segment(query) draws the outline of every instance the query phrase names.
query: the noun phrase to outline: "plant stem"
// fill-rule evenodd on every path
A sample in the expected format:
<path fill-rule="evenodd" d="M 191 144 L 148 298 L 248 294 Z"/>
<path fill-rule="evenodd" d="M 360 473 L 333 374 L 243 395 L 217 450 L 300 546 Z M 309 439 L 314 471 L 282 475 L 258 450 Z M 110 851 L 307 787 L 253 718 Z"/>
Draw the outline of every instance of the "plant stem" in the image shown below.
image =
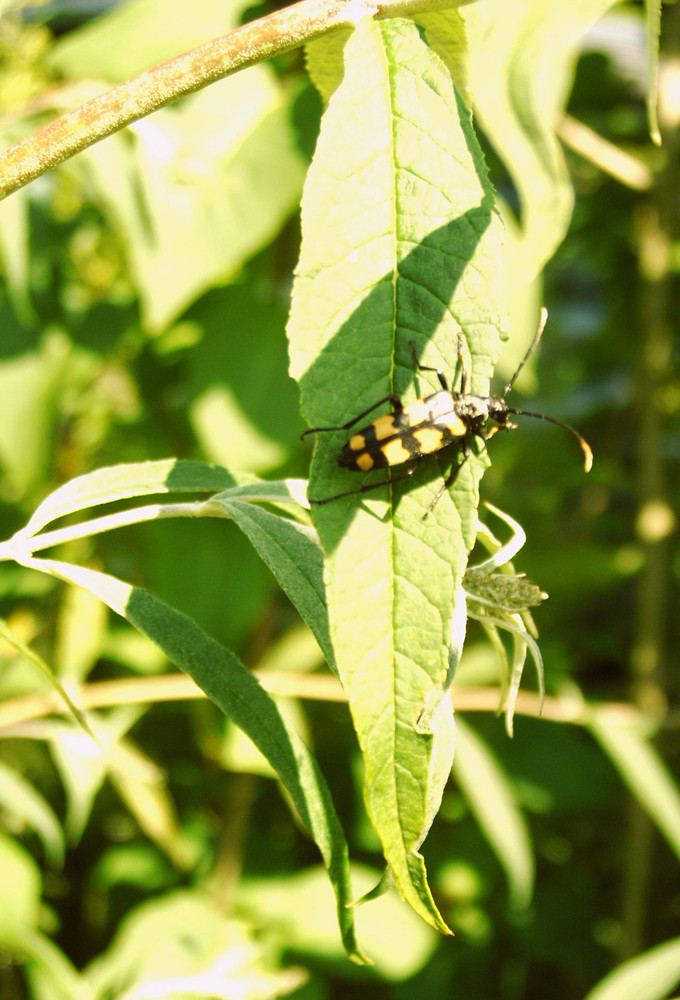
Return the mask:
<path fill-rule="evenodd" d="M 242 26 L 227 34 L 157 65 L 137 76 L 114 87 L 40 129 L 0 155 L 0 200 L 75 154 L 156 110 L 231 74 L 238 70 L 298 47 L 334 28 L 356 23 L 364 16 L 407 15 L 421 9 L 433 9 L 444 4 L 444 0 L 393 0 L 382 4 L 376 0 L 302 0 L 297 3 Z M 449 6 L 455 6 L 454 0 L 446 0 Z"/>
<path fill-rule="evenodd" d="M 141 677 L 85 683 L 79 690 L 75 700 L 82 711 L 123 705 L 204 699 L 207 695 L 185 674 L 171 673 L 155 677 Z M 255 674 L 267 691 L 277 696 L 324 702 L 345 702 L 346 696 L 337 678 L 331 674 L 254 670 Z M 57 692 L 26 695 L 9 700 L 0 705 L 0 734 L 4 737 L 11 735 L 28 735 L 27 725 L 34 720 L 55 714 L 64 715 L 69 711 Z M 593 706 L 569 697 L 546 696 L 542 710 L 539 697 L 531 692 L 519 692 L 516 710 L 518 715 L 569 725 L 586 725 L 591 716 Z M 497 714 L 500 693 L 497 687 L 453 688 L 450 693 L 456 711 Z M 639 712 L 627 703 L 609 703 L 596 707 L 600 717 L 605 710 L 630 725 L 642 724 Z"/>
<path fill-rule="evenodd" d="M 174 517 L 226 516 L 218 504 L 207 501 L 194 502 L 146 505 L 106 515 L 77 524 L 30 536 L 18 534 L 0 545 L 0 559 L 20 559 L 23 554 L 29 554 L 79 539 L 119 528 L 152 520 Z"/>

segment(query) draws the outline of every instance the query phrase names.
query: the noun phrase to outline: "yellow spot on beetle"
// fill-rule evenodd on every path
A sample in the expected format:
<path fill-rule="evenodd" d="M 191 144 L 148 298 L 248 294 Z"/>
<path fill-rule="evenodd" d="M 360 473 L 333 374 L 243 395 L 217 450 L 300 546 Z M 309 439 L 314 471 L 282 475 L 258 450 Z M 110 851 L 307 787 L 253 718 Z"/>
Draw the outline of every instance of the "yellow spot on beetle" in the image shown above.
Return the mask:
<path fill-rule="evenodd" d="M 412 456 L 399 439 L 395 439 L 386 443 L 381 450 L 389 466 L 397 465 L 410 460 Z"/>
<path fill-rule="evenodd" d="M 422 427 L 413 431 L 413 436 L 417 442 L 422 454 L 429 454 L 438 450 L 443 446 L 443 434 L 441 430 L 434 428 Z"/>
<path fill-rule="evenodd" d="M 397 429 L 394 424 L 393 414 L 387 414 L 376 419 L 373 424 L 374 431 L 376 440 L 380 441 L 392 436 L 397 433 Z"/>
<path fill-rule="evenodd" d="M 356 433 L 350 437 L 348 444 L 351 450 L 356 451 L 362 451 L 366 448 L 366 443 L 364 435 L 360 433 Z"/>
<path fill-rule="evenodd" d="M 454 437 L 465 437 L 467 430 L 466 424 L 464 422 L 460 417 L 453 413 L 445 419 L 440 418 L 437 424 L 445 426 Z"/>
<path fill-rule="evenodd" d="M 368 452 L 364 452 L 363 454 L 358 455 L 355 461 L 358 468 L 363 471 L 368 471 L 374 467 L 374 460 Z"/>

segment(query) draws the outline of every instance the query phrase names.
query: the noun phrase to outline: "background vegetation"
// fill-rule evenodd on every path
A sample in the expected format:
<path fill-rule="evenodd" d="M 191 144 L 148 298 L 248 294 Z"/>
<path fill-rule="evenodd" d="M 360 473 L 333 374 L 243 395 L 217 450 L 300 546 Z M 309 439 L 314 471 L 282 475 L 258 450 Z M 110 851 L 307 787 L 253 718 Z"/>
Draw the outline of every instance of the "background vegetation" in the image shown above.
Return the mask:
<path fill-rule="evenodd" d="M 280 785 L 239 731 L 151 643 L 89 595 L 24 567 L 2 563 L 0 610 L 15 636 L 45 659 L 91 714 L 107 752 L 94 757 L 87 737 L 56 711 L 51 686 L 25 651 L 4 644 L 0 677 L 0 871 L 0 998 L 185 996 L 414 997 L 581 1000 L 622 961 L 648 953 L 640 982 L 620 981 L 606 997 L 669 997 L 680 977 L 680 836 L 678 676 L 677 419 L 678 100 L 671 71 L 680 48 L 680 5 L 667 4 L 662 25 L 662 148 L 649 140 L 643 10 L 625 3 L 579 39 L 578 59 L 563 66 L 566 115 L 558 124 L 576 197 L 568 233 L 541 274 L 510 302 L 518 336 L 528 336 L 541 300 L 551 313 L 535 372 L 521 383 L 522 403 L 577 425 L 596 452 L 593 473 L 586 479 L 569 435 L 534 421 L 493 440 L 481 495 L 524 525 L 529 538 L 514 564 L 551 595 L 535 613 L 549 692 L 543 720 L 531 695 L 521 698 L 511 741 L 485 688 L 499 680 L 495 654 L 479 626 L 471 622 L 454 694 L 460 720 L 454 774 L 424 849 L 436 904 L 457 937 L 440 937 L 392 894 L 357 909 L 359 944 L 376 965 L 359 967 L 344 956 L 331 892 L 315 847 L 295 821 Z M 20 529 L 50 490 L 98 467 L 174 456 L 208 461 L 268 479 L 305 476 L 309 463 L 296 385 L 289 376 L 285 326 L 300 243 L 299 205 L 323 110 L 299 49 L 220 82 L 72 159 L 0 204 L 3 280 L 0 289 L 0 519 L 3 538 Z M 197 519 L 155 521 L 68 543 L 59 556 L 141 585 L 188 616 L 286 695 L 282 709 L 313 748 L 330 788 L 356 863 L 355 891 L 368 892 L 381 875 L 381 848 L 364 812 L 360 755 L 346 706 L 312 636 L 255 551 L 232 522 Z M 268 11 L 233 3 L 2 4 L 0 100 L 5 146 L 109 85 Z M 541 172 L 527 164 L 523 192 L 472 68 L 471 87 L 491 179 L 511 212 L 521 210 L 538 261 L 556 226 L 526 211 L 527 190 L 541 203 Z M 514 337 L 497 369 L 501 385 L 523 350 Z"/>

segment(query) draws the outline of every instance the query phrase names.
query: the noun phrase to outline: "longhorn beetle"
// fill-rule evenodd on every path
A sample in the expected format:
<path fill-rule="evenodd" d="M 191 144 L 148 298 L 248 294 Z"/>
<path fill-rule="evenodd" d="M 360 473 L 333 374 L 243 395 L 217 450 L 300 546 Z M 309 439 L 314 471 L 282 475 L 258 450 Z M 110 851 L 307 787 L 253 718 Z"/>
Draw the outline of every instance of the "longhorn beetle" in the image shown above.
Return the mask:
<path fill-rule="evenodd" d="M 337 461 L 340 466 L 355 471 L 366 471 L 411 463 L 410 467 L 401 475 L 362 486 L 324 498 L 310 500 L 311 504 L 324 504 L 347 496 L 364 493 L 405 479 L 412 475 L 424 457 L 454 444 L 462 455 L 461 461 L 455 461 L 449 474 L 427 508 L 424 517 L 428 516 L 444 493 L 452 484 L 469 455 L 474 436 L 487 441 L 499 430 L 515 429 L 518 425 L 510 422 L 509 415 L 522 415 L 547 421 L 566 429 L 577 440 L 583 451 L 585 471 L 589 472 L 593 461 L 592 450 L 583 437 L 571 426 L 553 417 L 508 406 L 506 400 L 518 376 L 540 339 L 547 321 L 547 310 L 542 307 L 537 331 L 525 355 L 500 396 L 481 396 L 467 392 L 468 378 L 464 362 L 461 336 L 458 346 L 461 375 L 460 391 L 451 391 L 442 370 L 421 364 L 414 341 L 410 345 L 417 370 L 435 372 L 442 389 L 406 405 L 394 394 L 387 395 L 341 426 L 308 428 L 302 435 L 331 431 L 348 430 L 384 403 L 389 402 L 393 412 L 378 417 L 371 423 L 352 434 L 339 453 Z M 487 429 L 486 424 L 490 420 L 496 424 Z"/>

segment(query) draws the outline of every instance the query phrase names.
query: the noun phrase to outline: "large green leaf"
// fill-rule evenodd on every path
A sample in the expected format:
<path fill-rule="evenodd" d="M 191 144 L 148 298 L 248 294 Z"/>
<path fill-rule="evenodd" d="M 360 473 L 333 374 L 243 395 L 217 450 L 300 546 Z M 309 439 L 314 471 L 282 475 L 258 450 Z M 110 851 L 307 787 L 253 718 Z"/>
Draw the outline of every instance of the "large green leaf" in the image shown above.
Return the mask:
<path fill-rule="evenodd" d="M 303 246 L 295 284 L 289 331 L 293 374 L 300 382 L 304 414 L 311 425 L 340 425 L 388 393 L 414 396 L 440 386 L 428 374 L 415 378 L 409 341 L 414 340 L 425 364 L 441 367 L 455 379 L 460 332 L 474 391 L 486 392 L 502 329 L 498 267 L 501 233 L 483 160 L 465 109 L 441 60 L 428 48 L 412 21 L 360 22 L 345 46 L 345 75 L 330 100 L 303 198 Z M 453 756 L 452 714 L 445 692 L 449 678 L 454 605 L 474 535 L 478 484 L 485 462 L 474 455 L 428 519 L 422 517 L 451 460 L 428 459 L 410 481 L 313 509 L 326 559 L 326 584 L 332 642 L 365 759 L 367 806 L 400 893 L 435 927 L 446 929 L 431 897 L 419 848 L 436 811 Z M 316 447 L 309 495 L 323 498 L 361 483 L 361 477 L 337 469 L 336 457 L 345 436 L 321 434 Z"/>

